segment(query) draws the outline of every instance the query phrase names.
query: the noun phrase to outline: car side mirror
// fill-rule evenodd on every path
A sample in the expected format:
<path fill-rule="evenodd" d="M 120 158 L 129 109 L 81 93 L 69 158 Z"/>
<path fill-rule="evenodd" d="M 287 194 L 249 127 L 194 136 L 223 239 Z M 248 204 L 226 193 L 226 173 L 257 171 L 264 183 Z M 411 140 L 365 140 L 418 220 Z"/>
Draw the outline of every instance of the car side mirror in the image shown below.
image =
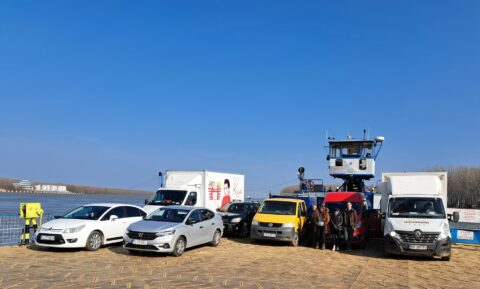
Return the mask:
<path fill-rule="evenodd" d="M 221 208 L 217 208 L 216 210 L 217 212 L 221 212 Z"/>
<path fill-rule="evenodd" d="M 192 225 L 198 222 L 195 221 L 197 220 L 192 219 L 194 218 L 190 218 L 188 219 L 186 224 L 188 225 Z"/>
<path fill-rule="evenodd" d="M 114 215 L 111 215 L 109 219 L 110 221 L 114 221 L 118 219 L 118 216 Z"/>
<path fill-rule="evenodd" d="M 330 155 L 327 155 L 326 160 L 329 161 L 330 159 Z"/>
<path fill-rule="evenodd" d="M 149 201 L 148 199 L 145 199 L 144 202 L 145 205 L 147 205 Z"/>
<path fill-rule="evenodd" d="M 459 222 L 460 216 L 458 211 L 454 211 L 456 212 L 453 212 L 453 214 L 449 214 L 448 217 L 449 220 L 455 223 Z"/>
<path fill-rule="evenodd" d="M 380 214 L 381 219 L 385 219 L 386 217 L 386 213 L 384 212 Z"/>
<path fill-rule="evenodd" d="M 54 219 L 59 219 L 63 218 L 63 216 L 54 216 Z"/>

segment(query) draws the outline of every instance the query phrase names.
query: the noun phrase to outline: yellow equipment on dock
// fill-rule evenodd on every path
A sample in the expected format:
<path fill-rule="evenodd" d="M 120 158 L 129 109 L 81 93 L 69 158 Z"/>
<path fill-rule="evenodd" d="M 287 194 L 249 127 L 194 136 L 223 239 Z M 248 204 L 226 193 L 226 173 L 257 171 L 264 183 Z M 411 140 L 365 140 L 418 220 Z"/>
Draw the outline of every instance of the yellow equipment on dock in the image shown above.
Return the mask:
<path fill-rule="evenodd" d="M 41 203 L 20 203 L 20 217 L 25 219 L 25 225 L 22 234 L 21 238 L 20 245 L 24 245 L 29 244 L 30 238 L 30 230 L 32 227 L 35 232 L 37 229 L 37 218 L 40 218 L 40 224 L 41 226 L 43 214 L 44 212 L 41 206 Z"/>

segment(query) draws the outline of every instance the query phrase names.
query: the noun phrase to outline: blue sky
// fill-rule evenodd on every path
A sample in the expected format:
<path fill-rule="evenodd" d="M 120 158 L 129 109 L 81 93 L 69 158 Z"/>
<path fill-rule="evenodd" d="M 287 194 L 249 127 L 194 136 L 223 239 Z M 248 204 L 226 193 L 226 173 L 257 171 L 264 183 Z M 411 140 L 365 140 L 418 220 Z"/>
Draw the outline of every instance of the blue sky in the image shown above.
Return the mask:
<path fill-rule="evenodd" d="M 1 1 L 0 9 L 0 176 L 151 190 L 156 186 L 155 180 L 138 187 L 164 169 L 204 169 L 246 173 L 248 191 L 253 195 L 279 190 L 284 184 L 295 183 L 297 166 L 306 166 L 308 176 L 329 179 L 325 157 L 325 133 L 340 138 L 350 135 L 361 137 L 363 128 L 368 128 L 371 135 L 385 135 L 386 141 L 377 163 L 377 171 L 419 170 L 436 165 L 478 165 L 480 157 L 480 80 L 480 1 L 142 1 Z"/>

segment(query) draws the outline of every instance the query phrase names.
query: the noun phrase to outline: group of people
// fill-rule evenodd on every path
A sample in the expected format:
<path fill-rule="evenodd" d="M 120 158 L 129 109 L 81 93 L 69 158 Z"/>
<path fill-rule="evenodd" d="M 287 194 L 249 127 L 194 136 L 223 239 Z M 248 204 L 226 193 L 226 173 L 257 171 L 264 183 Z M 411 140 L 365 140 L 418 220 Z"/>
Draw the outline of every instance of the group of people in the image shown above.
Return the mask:
<path fill-rule="evenodd" d="M 333 244 L 332 251 L 339 250 L 341 239 L 345 239 L 346 247 L 346 251 L 351 251 L 351 245 L 355 228 L 357 221 L 357 213 L 349 201 L 343 211 L 337 206 L 334 213 L 330 214 L 329 210 L 324 203 L 319 207 L 316 205 L 312 205 L 307 216 L 307 219 L 305 229 L 306 239 L 308 243 L 317 249 L 320 248 L 324 251 L 327 240 L 327 237 L 330 236 Z"/>

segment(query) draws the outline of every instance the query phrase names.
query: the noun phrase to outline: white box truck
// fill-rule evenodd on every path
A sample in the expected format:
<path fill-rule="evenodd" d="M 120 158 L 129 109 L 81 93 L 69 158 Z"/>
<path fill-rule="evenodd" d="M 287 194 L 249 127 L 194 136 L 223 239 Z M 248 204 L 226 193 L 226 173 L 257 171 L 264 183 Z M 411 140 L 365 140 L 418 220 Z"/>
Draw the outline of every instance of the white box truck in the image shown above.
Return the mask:
<path fill-rule="evenodd" d="M 458 212 L 447 216 L 447 172 L 406 172 L 404 173 L 382 173 L 382 182 L 378 184 L 377 190 L 382 193 L 381 210 L 383 222 L 384 248 L 386 254 L 432 256 L 437 256 L 445 260 L 450 260 L 452 243 L 449 225 L 449 220 L 458 221 Z"/>
<path fill-rule="evenodd" d="M 184 205 L 206 207 L 214 211 L 222 206 L 226 203 L 233 201 L 244 201 L 245 176 L 240 174 L 225 173 L 206 171 L 172 171 L 167 170 L 164 175 L 166 181 L 162 185 L 150 199 L 145 200 L 145 205 L 144 209 L 148 214 L 162 206 L 177 205 Z"/>

